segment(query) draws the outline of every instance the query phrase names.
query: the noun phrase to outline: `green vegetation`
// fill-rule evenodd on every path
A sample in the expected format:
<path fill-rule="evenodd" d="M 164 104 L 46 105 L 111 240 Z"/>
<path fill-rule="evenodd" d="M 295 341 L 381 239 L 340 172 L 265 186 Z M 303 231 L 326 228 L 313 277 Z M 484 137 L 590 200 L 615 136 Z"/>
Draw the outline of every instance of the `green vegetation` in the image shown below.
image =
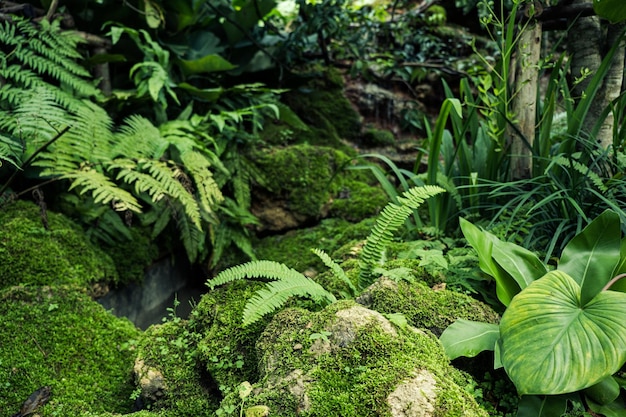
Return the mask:
<path fill-rule="evenodd" d="M 0 214 L 0 262 L 2 269 L 0 288 L 23 284 L 40 286 L 65 284 L 89 289 L 96 283 L 114 283 L 118 281 L 118 274 L 115 264 L 108 255 L 89 240 L 79 226 L 62 215 L 48 211 L 42 213 L 40 207 L 32 203 L 19 201 L 4 207 Z"/>
<path fill-rule="evenodd" d="M 626 408 L 624 307 L 626 166 L 626 97 L 623 84 L 626 8 L 617 0 L 558 1 L 432 1 L 264 0 L 236 1 L 148 0 L 138 3 L 66 1 L 0 6 L 0 330 L 12 339 L 0 347 L 0 409 L 14 413 L 36 389 L 50 385 L 53 396 L 34 413 L 44 416 L 115 416 L 139 409 L 137 416 L 390 415 L 394 406 L 409 416 L 411 406 L 400 398 L 407 393 L 432 415 L 622 416 Z M 172 313 L 166 322 L 142 332 L 93 303 L 110 288 L 140 279 L 151 261 L 183 249 L 194 269 L 207 271 L 210 289 L 185 320 Z M 472 377 L 451 368 L 435 337 L 440 337 L 454 365 L 472 372 Z M 359 154 L 368 146 L 386 154 Z M 483 368 L 492 358 L 498 370 Z M 566 20 L 568 27 L 546 33 Z"/>
<path fill-rule="evenodd" d="M 0 347 L 0 374 L 2 378 L 2 394 L 0 398 L 0 408 L 8 413 L 18 412 L 21 405 L 34 391 L 43 386 L 50 386 L 52 391 L 51 401 L 37 412 L 44 417 L 59 416 L 75 416 L 87 411 L 94 413 L 108 412 L 125 413 L 131 412 L 133 403 L 130 397 L 133 390 L 131 374 L 139 332 L 128 320 L 115 318 L 80 290 L 66 286 L 15 286 L 0 291 L 0 330 L 11 339 L 10 343 L 3 343 Z"/>

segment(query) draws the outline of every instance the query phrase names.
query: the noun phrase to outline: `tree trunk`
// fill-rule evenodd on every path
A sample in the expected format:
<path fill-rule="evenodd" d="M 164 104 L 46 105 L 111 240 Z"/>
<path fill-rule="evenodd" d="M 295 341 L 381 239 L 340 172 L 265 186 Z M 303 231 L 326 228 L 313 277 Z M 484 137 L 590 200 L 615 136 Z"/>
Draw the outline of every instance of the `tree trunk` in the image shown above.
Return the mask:
<path fill-rule="evenodd" d="M 600 66 L 605 54 L 619 38 L 624 24 L 608 25 L 605 31 L 597 15 L 576 19 L 568 33 L 568 46 L 571 57 L 571 73 L 573 85 L 572 92 L 574 98 L 578 100 L 582 97 L 592 78 Z M 614 56 L 609 70 L 593 100 L 592 104 L 582 124 L 582 135 L 597 141 L 604 150 L 612 145 L 614 120 L 612 112 L 602 121 L 601 114 L 606 108 L 621 93 L 624 65 L 624 48 L 618 48 Z M 602 123 L 598 132 L 593 139 L 591 133 L 598 122 Z M 592 3 L 592 0 L 574 0 L 574 4 Z"/>
<path fill-rule="evenodd" d="M 542 28 L 541 22 L 531 22 L 522 31 L 517 47 L 515 63 L 515 81 L 514 85 L 516 89 L 512 105 L 512 109 L 519 132 L 510 132 L 511 141 L 510 148 L 511 158 L 510 162 L 511 176 L 513 180 L 529 178 L 532 170 L 532 147 L 535 135 L 536 120 L 537 90 L 539 70 L 538 68 L 541 50 Z"/>

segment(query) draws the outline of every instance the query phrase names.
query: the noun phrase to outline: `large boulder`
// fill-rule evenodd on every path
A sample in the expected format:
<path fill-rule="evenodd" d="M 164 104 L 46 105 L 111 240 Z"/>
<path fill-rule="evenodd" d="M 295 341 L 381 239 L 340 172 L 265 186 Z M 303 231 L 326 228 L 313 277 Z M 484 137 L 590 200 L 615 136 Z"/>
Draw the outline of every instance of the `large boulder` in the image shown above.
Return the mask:
<path fill-rule="evenodd" d="M 2 208 L 0 212 L 0 263 L 2 270 L 0 277 L 0 288 L 21 284 L 38 285 L 55 285 L 70 284 L 92 289 L 94 295 L 102 295 L 107 289 L 98 284 L 118 281 L 118 275 L 114 264 L 110 257 L 91 242 L 79 226 L 63 215 L 48 211 L 42 212 L 38 206 L 30 202 L 18 201 Z"/>
<path fill-rule="evenodd" d="M 6 338 L 0 345 L 0 370 L 2 389 L 0 397 L 0 408 L 4 417 L 17 413 L 30 396 L 43 387 L 50 387 L 49 401 L 30 402 L 31 406 L 38 406 L 32 411 L 41 416 L 74 417 L 84 413 L 130 413 L 134 407 L 131 398 L 134 388 L 131 374 L 135 355 L 135 345 L 140 333 L 128 320 L 115 317 L 82 291 L 68 287 L 37 287 L 15 286 L 0 290 L 0 333 Z"/>
<path fill-rule="evenodd" d="M 242 408 L 245 414 L 260 411 L 262 415 L 287 417 L 300 415 L 356 417 L 379 416 L 407 417 L 430 416 L 486 416 L 487 414 L 463 388 L 469 381 L 466 375 L 451 367 L 438 341 L 432 334 L 421 331 L 411 326 L 397 327 L 381 314 L 350 301 L 336 302 L 318 313 L 297 309 L 286 309 L 275 316 L 258 341 L 257 346 L 261 379 L 243 397 L 239 391 L 228 395 L 221 404 L 222 412 L 232 410 L 233 415 L 238 415 Z"/>
<path fill-rule="evenodd" d="M 402 313 L 406 318 L 409 324 L 420 329 L 427 329 L 438 336 L 451 324 L 459 318 L 489 323 L 499 323 L 499 315 L 489 306 L 467 295 L 454 291 L 446 290 L 443 286 L 439 289 L 432 289 L 419 280 L 412 283 L 405 281 L 396 282 L 386 277 L 382 277 L 369 287 L 355 300 L 368 308 L 387 314 Z"/>

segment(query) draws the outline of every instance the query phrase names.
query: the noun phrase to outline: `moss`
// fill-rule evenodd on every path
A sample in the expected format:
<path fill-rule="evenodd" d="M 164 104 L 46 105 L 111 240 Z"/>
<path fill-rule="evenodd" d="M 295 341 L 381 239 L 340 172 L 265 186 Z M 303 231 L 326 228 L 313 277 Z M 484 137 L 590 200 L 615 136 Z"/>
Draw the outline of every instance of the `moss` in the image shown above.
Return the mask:
<path fill-rule="evenodd" d="M 285 148 L 264 150 L 255 153 L 250 157 L 264 174 L 264 186 L 272 192 L 285 199 L 289 210 L 304 216 L 319 218 L 322 208 L 330 201 L 331 195 L 330 182 L 337 170 L 348 158 L 344 153 L 325 147 L 315 147 L 308 145 L 295 145 Z"/>
<path fill-rule="evenodd" d="M 50 211 L 46 213 L 48 229 L 44 227 L 39 207 L 31 202 L 18 201 L 4 208 L 0 214 L 0 263 L 2 267 L 2 275 L 0 279 L 0 288 L 25 283 L 32 285 L 48 285 L 71 284 L 86 287 L 91 283 L 101 281 L 116 282 L 118 277 L 114 264 L 109 256 L 90 242 L 80 227 L 64 216 Z"/>
<path fill-rule="evenodd" d="M 196 416 L 209 415 L 218 408 L 220 395 L 210 378 L 206 376 L 199 364 L 199 358 L 198 343 L 202 336 L 196 332 L 194 326 L 187 321 L 179 318 L 172 318 L 171 320 L 159 325 L 152 326 L 146 330 L 138 346 L 138 356 L 146 365 L 159 371 L 163 376 L 166 388 L 165 396 L 149 406 L 155 410 L 159 410 L 173 416 Z"/>
<path fill-rule="evenodd" d="M 356 306 L 354 302 L 344 301 L 333 304 L 317 314 L 298 309 L 287 309 L 276 315 L 257 343 L 260 360 L 260 369 L 263 379 L 255 385 L 252 397 L 246 400 L 247 406 L 262 405 L 269 407 L 272 415 L 284 417 L 299 416 L 340 416 L 347 417 L 390 416 L 387 397 L 399 384 L 413 377 L 417 369 L 424 369 L 433 375 L 439 389 L 436 409 L 439 416 L 485 416 L 470 396 L 456 384 L 467 379 L 451 367 L 438 341 L 431 335 L 413 330 L 394 328 L 377 313 Z M 343 328 L 344 324 L 338 316 L 354 308 L 352 319 L 344 323 L 361 323 L 355 328 Z M 237 398 L 233 395 L 225 398 L 222 406 L 230 405 L 234 410 L 238 404 Z M 362 321 L 358 317 L 369 317 Z"/>
<path fill-rule="evenodd" d="M 395 143 L 395 136 L 391 131 L 372 128 L 368 128 L 370 129 L 365 130 L 361 136 L 361 143 L 366 146 L 371 147 L 380 147 L 394 145 Z"/>
<path fill-rule="evenodd" d="M 367 307 L 382 313 L 403 313 L 410 324 L 415 327 L 429 330 L 438 335 L 458 318 L 496 324 L 499 320 L 499 316 L 487 305 L 464 294 L 446 290 L 433 290 L 421 282 L 410 283 L 406 282 L 395 282 L 388 279 L 382 278 L 367 289 L 357 300 Z"/>
<path fill-rule="evenodd" d="M 0 344 L 0 378 L 3 393 L 0 397 L 0 410 L 17 411 L 30 394 L 42 386 L 49 385 L 52 389 L 51 401 L 37 412 L 42 416 L 74 417 L 83 412 L 103 412 L 126 413 L 131 411 L 133 402 L 130 398 L 133 389 L 131 374 L 134 358 L 133 349 L 140 332 L 127 320 L 114 317 L 82 292 L 70 287 L 43 287 L 35 288 L 19 286 L 0 290 L 0 333 L 5 335 L 5 342 Z"/>
<path fill-rule="evenodd" d="M 261 320 L 254 324 L 247 327 L 242 327 L 242 317 L 245 304 L 262 285 L 251 281 L 238 281 L 215 289 L 204 295 L 193 311 L 191 317 L 192 324 L 201 337 L 198 344 L 199 360 L 203 368 L 207 370 L 222 393 L 226 393 L 233 390 L 241 381 L 255 381 L 258 377 L 256 352 L 254 346 L 257 340 L 269 318 Z"/>
<path fill-rule="evenodd" d="M 388 203 L 389 199 L 386 193 L 378 186 L 373 186 L 367 183 L 359 181 L 344 180 L 338 185 L 339 191 L 335 195 L 330 206 L 330 216 L 340 218 L 353 222 L 357 222 L 367 218 L 376 216 Z"/>
<path fill-rule="evenodd" d="M 284 234 L 266 237 L 255 242 L 254 245 L 258 259 L 272 260 L 283 263 L 292 268 L 302 272 L 310 268 L 320 271 L 325 270 L 323 264 L 316 255 L 312 253 L 310 249 L 319 248 L 330 254 L 347 243 L 365 239 L 373 226 L 373 220 L 366 220 L 355 224 L 339 219 L 324 219 L 317 226 L 288 232 Z"/>
<path fill-rule="evenodd" d="M 361 127 L 360 117 L 343 93 L 343 82 L 339 73 L 335 71 L 328 71 L 324 76 L 310 80 L 308 84 L 295 89 L 284 95 L 287 105 L 309 126 L 310 131 L 300 137 L 300 141 L 318 145 L 323 145 L 342 148 L 341 139 L 347 139 L 352 140 L 358 137 Z"/>

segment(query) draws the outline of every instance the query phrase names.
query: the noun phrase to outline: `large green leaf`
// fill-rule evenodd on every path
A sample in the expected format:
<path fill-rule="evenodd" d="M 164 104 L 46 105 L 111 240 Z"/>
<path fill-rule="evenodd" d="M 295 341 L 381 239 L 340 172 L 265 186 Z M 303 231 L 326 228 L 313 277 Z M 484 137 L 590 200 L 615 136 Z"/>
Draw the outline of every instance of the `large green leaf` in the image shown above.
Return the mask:
<path fill-rule="evenodd" d="M 496 292 L 499 299 L 506 307 L 515 295 L 521 291 L 521 287 L 516 283 L 512 276 L 505 271 L 492 257 L 493 251 L 494 241 L 498 240 L 495 236 L 487 232 L 483 231 L 465 219 L 459 218 L 460 225 L 465 238 L 472 247 L 477 251 L 479 260 L 479 266 L 482 271 L 493 278 L 496 282 Z"/>
<path fill-rule="evenodd" d="M 454 359 L 462 356 L 469 357 L 473 357 L 486 350 L 494 350 L 497 341 L 500 335 L 499 328 L 497 324 L 486 323 L 471 321 L 463 319 L 457 319 L 454 323 L 447 327 L 441 335 L 440 340 L 449 358 Z"/>
<path fill-rule="evenodd" d="M 559 394 L 577 391 L 590 386 L 619 370 L 626 359 L 626 293 L 610 291 L 601 292 L 587 304 L 581 304 L 580 298 L 581 288 L 573 278 L 561 271 L 551 271 L 542 278 L 534 282 L 514 298 L 503 315 L 500 326 L 502 362 L 509 376 L 516 386 L 520 394 Z"/>
<path fill-rule="evenodd" d="M 516 282 L 523 291 L 529 284 L 545 275 L 548 271 L 547 266 L 532 252 L 520 246 L 510 242 L 504 242 L 494 238 L 493 242 L 492 257 Z"/>
<path fill-rule="evenodd" d="M 550 396 L 525 395 L 521 397 L 518 406 L 518 411 L 516 417 L 550 417 L 561 416 L 566 412 L 569 396 L 564 395 Z"/>
<path fill-rule="evenodd" d="M 626 20 L 626 2 L 623 0 L 593 0 L 593 7 L 597 15 L 610 21 L 614 23 L 619 22 Z"/>
<path fill-rule="evenodd" d="M 565 246 L 557 269 L 564 272 L 574 279 L 582 288 L 581 302 L 584 305 L 596 295 L 612 277 L 613 272 L 620 259 L 621 230 L 619 216 L 611 210 L 606 210 L 588 225 Z"/>

